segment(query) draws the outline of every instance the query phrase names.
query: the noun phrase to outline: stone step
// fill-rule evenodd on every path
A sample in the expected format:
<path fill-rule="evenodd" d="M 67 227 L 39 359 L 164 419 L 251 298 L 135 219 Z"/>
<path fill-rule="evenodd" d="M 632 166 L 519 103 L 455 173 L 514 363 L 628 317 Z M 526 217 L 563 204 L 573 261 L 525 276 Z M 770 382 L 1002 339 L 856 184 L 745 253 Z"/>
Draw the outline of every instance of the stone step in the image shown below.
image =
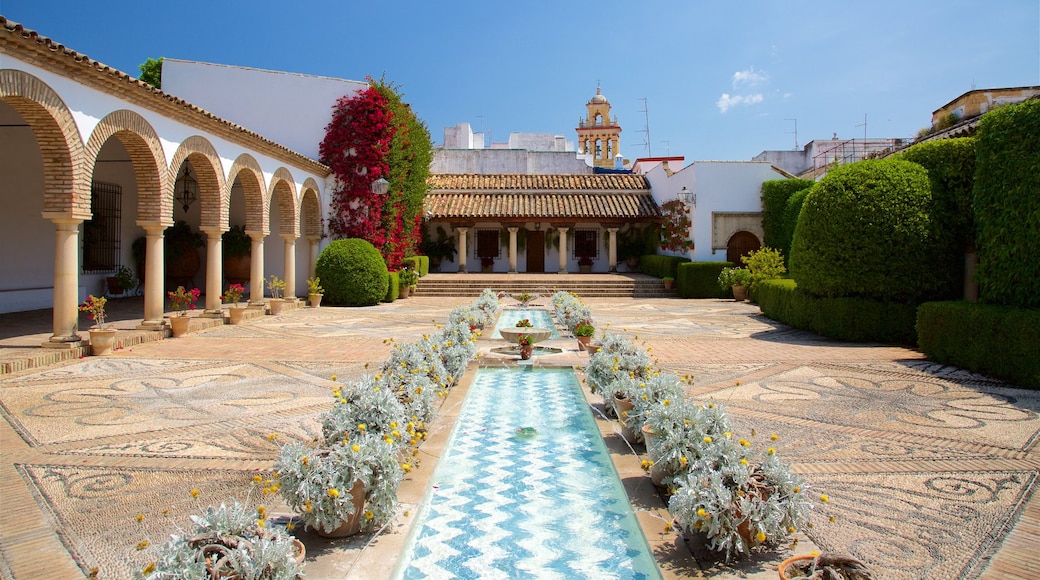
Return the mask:
<path fill-rule="evenodd" d="M 677 296 L 675 290 L 666 290 L 661 280 L 650 276 L 613 275 L 607 274 L 592 275 L 522 274 L 475 274 L 429 275 L 420 279 L 414 295 L 435 297 L 476 297 L 486 288 L 509 294 L 525 292 L 541 295 L 548 295 L 559 290 L 570 291 L 584 297 L 673 298 Z"/>

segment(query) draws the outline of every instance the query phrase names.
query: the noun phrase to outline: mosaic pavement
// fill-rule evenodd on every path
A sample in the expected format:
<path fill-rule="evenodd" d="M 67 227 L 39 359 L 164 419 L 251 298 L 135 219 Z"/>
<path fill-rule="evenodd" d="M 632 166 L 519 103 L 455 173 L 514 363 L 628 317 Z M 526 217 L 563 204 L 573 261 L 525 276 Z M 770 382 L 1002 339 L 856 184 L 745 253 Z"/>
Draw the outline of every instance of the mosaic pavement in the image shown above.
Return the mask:
<path fill-rule="evenodd" d="M 202 505 L 234 498 L 284 509 L 277 500 L 252 490 L 252 477 L 270 468 L 281 440 L 310 438 L 318 432 L 317 417 L 330 406 L 333 374 L 342 382 L 369 372 L 388 356 L 390 339 L 407 342 L 433 330 L 462 299 L 414 298 L 365 309 L 305 309 L 190 334 L 186 338 L 135 345 L 109 358 L 91 358 L 0 376 L 0 578 L 78 578 L 97 568 L 100 578 L 126 578 L 154 556 L 153 548 L 134 550 L 139 541 L 160 543 Z M 752 305 L 723 301 L 589 299 L 598 326 L 622 332 L 645 346 L 662 367 L 695 378 L 689 396 L 724 403 L 738 432 L 763 439 L 777 433 L 777 449 L 829 503 L 816 505 L 809 537 L 822 548 L 849 552 L 869 563 L 884 578 L 991 578 L 1038 577 L 1036 538 L 1028 535 L 1040 520 L 1036 489 L 1040 481 L 1040 394 L 925 360 L 913 350 L 892 346 L 839 344 L 768 321 Z M 389 575 L 393 565 L 361 566 L 364 550 L 383 550 L 391 563 L 404 546 L 391 533 L 369 546 L 366 539 L 331 542 L 308 536 L 308 578 L 367 578 Z M 701 564 L 723 577 L 748 577 L 746 568 Z M 665 576 L 707 574 L 697 569 L 665 571 Z M 416 503 L 426 488 L 417 484 L 408 493 Z M 483 339 L 482 350 L 501 344 Z M 431 462 L 416 471 L 433 471 Z"/>

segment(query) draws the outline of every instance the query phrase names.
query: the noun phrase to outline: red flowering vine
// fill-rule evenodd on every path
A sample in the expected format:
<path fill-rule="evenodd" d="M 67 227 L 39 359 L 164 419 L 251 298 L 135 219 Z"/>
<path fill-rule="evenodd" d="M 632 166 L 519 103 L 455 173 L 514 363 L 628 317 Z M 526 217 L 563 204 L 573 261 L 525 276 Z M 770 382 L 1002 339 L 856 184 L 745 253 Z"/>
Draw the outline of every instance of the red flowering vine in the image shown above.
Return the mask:
<path fill-rule="evenodd" d="M 678 252 L 692 250 L 695 244 L 689 237 L 691 222 L 688 208 L 678 200 L 673 200 L 661 205 L 662 219 L 660 231 L 661 237 L 661 249 Z"/>

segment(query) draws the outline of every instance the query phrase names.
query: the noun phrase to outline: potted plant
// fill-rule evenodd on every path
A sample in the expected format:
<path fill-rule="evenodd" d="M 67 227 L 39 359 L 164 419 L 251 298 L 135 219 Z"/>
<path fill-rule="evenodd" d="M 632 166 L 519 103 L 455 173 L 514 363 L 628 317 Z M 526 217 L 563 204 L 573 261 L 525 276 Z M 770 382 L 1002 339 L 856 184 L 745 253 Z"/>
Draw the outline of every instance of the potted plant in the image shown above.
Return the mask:
<path fill-rule="evenodd" d="M 204 514 L 191 516 L 192 528 L 180 534 L 175 534 L 159 549 L 160 557 L 141 572 L 145 580 L 162 580 L 176 578 L 240 578 L 243 571 L 251 571 L 249 577 L 260 580 L 291 579 L 299 576 L 305 555 L 304 545 L 279 526 L 269 525 L 264 506 L 252 509 L 233 500 L 231 505 L 208 506 Z"/>
<path fill-rule="evenodd" d="M 453 237 L 449 235 L 442 226 L 438 226 L 436 230 L 436 236 L 432 235 L 428 228 L 423 228 L 423 240 L 421 246 L 422 253 L 430 258 L 430 268 L 438 271 L 443 260 L 454 260 L 456 252 L 456 247 Z"/>
<path fill-rule="evenodd" d="M 247 284 L 250 280 L 251 272 L 250 272 L 252 241 L 250 237 L 246 234 L 244 225 L 235 225 L 221 235 L 222 242 L 223 274 L 228 283 Z"/>
<path fill-rule="evenodd" d="M 111 355 L 114 347 L 116 331 L 115 329 L 105 327 L 105 308 L 108 300 L 105 296 L 97 297 L 89 294 L 86 301 L 78 307 L 80 311 L 87 312 L 89 317 L 97 324 L 89 329 L 91 353 L 96 356 L 102 356 Z"/>
<path fill-rule="evenodd" d="M 529 360 L 533 355 L 534 341 L 531 335 L 527 334 L 522 334 L 518 337 L 519 351 L 521 360 Z"/>
<path fill-rule="evenodd" d="M 494 258 L 489 256 L 482 256 L 481 259 L 481 273 L 489 273 L 493 272 Z"/>
<path fill-rule="evenodd" d="M 662 281 L 666 290 L 669 290 L 673 288 L 674 282 L 674 278 L 672 277 L 667 277 L 667 276 L 662 278 Z"/>
<path fill-rule="evenodd" d="M 527 308 L 530 303 L 534 298 L 533 296 L 526 292 L 521 293 L 512 297 L 519 303 L 521 308 Z"/>
<path fill-rule="evenodd" d="M 525 319 L 518 320 L 515 325 L 516 328 L 533 328 L 533 323 L 527 318 L 523 318 Z"/>
<path fill-rule="evenodd" d="M 781 580 L 792 580 L 800 578 L 829 578 L 851 580 L 872 580 L 873 576 L 864 563 L 850 556 L 838 554 L 818 553 L 804 555 L 797 555 L 783 561 L 778 568 L 778 573 Z"/>
<path fill-rule="evenodd" d="M 276 276 L 272 275 L 266 282 L 267 287 L 271 294 L 270 307 L 272 315 L 277 315 L 281 313 L 285 301 L 281 298 L 282 293 L 285 289 L 285 282 Z"/>
<path fill-rule="evenodd" d="M 585 350 L 590 343 L 595 333 L 595 329 L 591 322 L 592 321 L 582 320 L 574 328 L 574 334 L 578 341 L 580 350 Z"/>
<path fill-rule="evenodd" d="M 135 278 L 132 270 L 124 265 L 120 265 L 114 275 L 107 278 L 108 293 L 112 295 L 120 295 L 132 290 L 135 284 Z"/>
<path fill-rule="evenodd" d="M 320 284 L 320 277 L 315 277 L 313 278 L 308 278 L 306 281 L 308 289 L 308 301 L 311 308 L 319 308 L 322 299 L 324 290 Z"/>
<path fill-rule="evenodd" d="M 748 286 L 752 283 L 752 276 L 750 271 L 745 268 L 724 268 L 720 273 L 718 279 L 719 286 L 723 289 L 732 288 L 733 293 L 735 300 L 742 301 L 746 299 Z"/>
<path fill-rule="evenodd" d="M 195 303 L 202 292 L 197 288 L 193 288 L 189 291 L 182 286 L 178 286 L 176 290 L 167 292 L 171 310 L 176 311 L 170 318 L 171 326 L 174 339 L 187 333 L 190 320 L 186 315 L 187 310 L 195 310 Z"/>
<path fill-rule="evenodd" d="M 299 514 L 306 525 L 325 537 L 345 537 L 363 531 L 374 531 L 386 524 L 394 515 L 397 498 L 396 491 L 403 476 L 398 447 L 380 435 L 367 433 L 333 445 L 313 448 L 296 441 L 283 446 L 276 466 L 281 496 L 294 511 Z"/>
<path fill-rule="evenodd" d="M 232 282 L 222 296 L 222 302 L 226 302 L 231 304 L 229 311 L 231 324 L 240 324 L 243 319 L 245 310 L 239 306 L 239 302 L 244 294 L 245 289 L 242 285 Z"/>
<path fill-rule="evenodd" d="M 579 270 L 580 273 L 590 273 L 593 263 L 592 257 L 588 256 L 580 256 L 578 260 Z"/>
<path fill-rule="evenodd" d="M 417 284 L 418 276 L 414 270 L 406 267 L 399 271 L 399 281 L 400 285 L 399 294 L 400 298 L 408 298 L 412 288 Z"/>

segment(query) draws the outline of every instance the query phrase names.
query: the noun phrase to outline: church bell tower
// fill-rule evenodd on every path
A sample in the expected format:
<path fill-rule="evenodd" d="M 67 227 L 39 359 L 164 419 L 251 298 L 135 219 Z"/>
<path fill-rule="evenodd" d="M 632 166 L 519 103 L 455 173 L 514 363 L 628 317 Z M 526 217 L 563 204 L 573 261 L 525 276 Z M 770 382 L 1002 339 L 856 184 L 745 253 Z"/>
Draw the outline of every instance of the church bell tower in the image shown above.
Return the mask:
<path fill-rule="evenodd" d="M 579 120 L 579 125 L 576 129 L 578 137 L 578 149 L 587 154 L 592 153 L 595 167 L 614 168 L 614 158 L 619 152 L 619 139 L 621 130 L 616 117 L 610 118 L 611 105 L 603 94 L 598 86 L 595 94 L 586 104 L 587 112 L 586 118 Z"/>

